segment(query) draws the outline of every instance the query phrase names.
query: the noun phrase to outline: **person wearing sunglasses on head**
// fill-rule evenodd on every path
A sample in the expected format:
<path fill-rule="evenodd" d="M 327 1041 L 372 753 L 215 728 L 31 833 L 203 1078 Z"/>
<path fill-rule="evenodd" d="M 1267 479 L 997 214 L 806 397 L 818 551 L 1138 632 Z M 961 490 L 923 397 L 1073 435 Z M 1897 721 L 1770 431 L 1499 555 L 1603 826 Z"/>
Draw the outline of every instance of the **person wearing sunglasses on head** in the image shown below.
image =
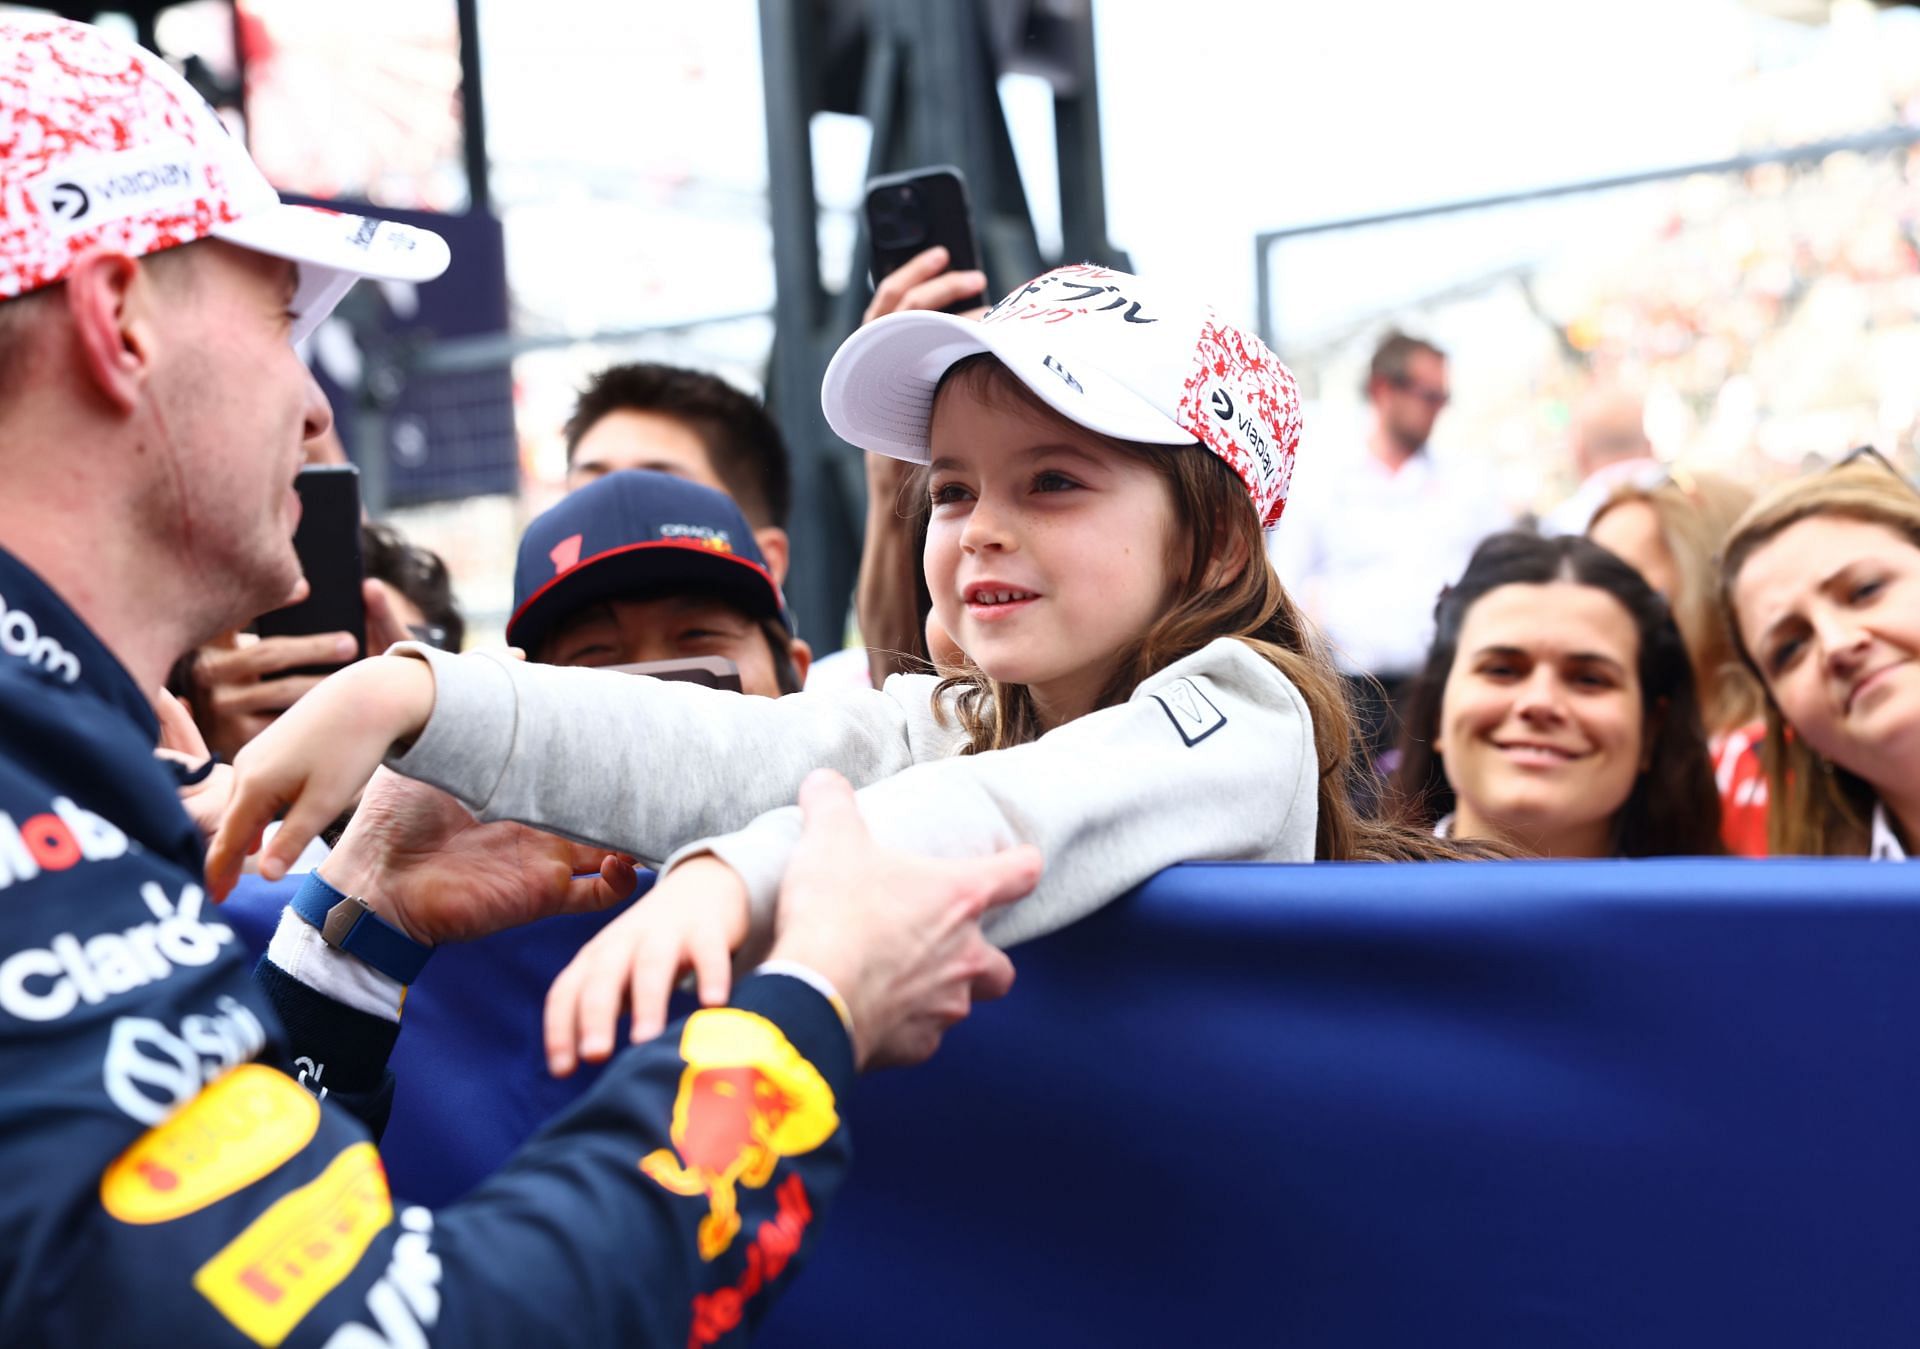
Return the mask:
<path fill-rule="evenodd" d="M 1314 506 L 1271 536 L 1270 555 L 1281 578 L 1329 639 L 1351 691 L 1372 759 L 1393 743 L 1396 721 L 1392 711 L 1424 663 L 1432 627 L 1432 605 L 1442 586 L 1460 574 L 1479 540 L 1512 524 L 1496 490 L 1464 464 L 1435 458 L 1428 442 L 1451 396 L 1447 355 L 1431 342 L 1396 331 L 1384 337 L 1372 356 L 1363 390 L 1371 412 L 1363 443 L 1346 451 L 1332 444 L 1302 457 L 1298 491 Z"/>
<path fill-rule="evenodd" d="M 1920 491 L 1878 453 L 1867 449 L 1848 456 L 1834 467 L 1793 481 L 1764 496 L 1736 523 L 1723 555 L 1722 596 L 1738 651 L 1764 686 L 1772 853 L 1907 859 L 1920 835 Z"/>

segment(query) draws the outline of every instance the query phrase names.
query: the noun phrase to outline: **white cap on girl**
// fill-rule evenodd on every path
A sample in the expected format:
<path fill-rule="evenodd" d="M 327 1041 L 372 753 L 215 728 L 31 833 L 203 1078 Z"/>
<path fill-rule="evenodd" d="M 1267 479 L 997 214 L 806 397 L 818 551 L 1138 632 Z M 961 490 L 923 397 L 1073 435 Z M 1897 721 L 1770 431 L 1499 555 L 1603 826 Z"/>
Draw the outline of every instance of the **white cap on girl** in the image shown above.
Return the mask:
<path fill-rule="evenodd" d="M 836 434 L 862 449 L 918 463 L 930 460 L 929 429 L 935 390 L 948 368 L 971 354 L 990 352 L 1047 406 L 1088 430 L 1127 441 L 1173 445 L 1199 441 L 1232 467 L 1246 486 L 1265 527 L 1277 525 L 1286 504 L 1301 427 L 1300 403 L 1294 377 L 1258 336 L 1222 321 L 1213 310 L 1126 273 L 1087 264 L 1053 269 L 1005 297 L 978 321 L 926 310 L 892 314 L 858 329 L 842 344 L 826 371 L 822 394 L 825 417 Z"/>

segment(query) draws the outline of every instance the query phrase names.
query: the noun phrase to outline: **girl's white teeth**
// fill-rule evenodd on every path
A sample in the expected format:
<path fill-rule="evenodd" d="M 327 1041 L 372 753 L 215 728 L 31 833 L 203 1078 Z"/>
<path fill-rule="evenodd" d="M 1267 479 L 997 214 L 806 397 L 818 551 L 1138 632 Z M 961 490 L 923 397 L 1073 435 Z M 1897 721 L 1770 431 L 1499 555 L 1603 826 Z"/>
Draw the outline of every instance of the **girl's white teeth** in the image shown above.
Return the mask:
<path fill-rule="evenodd" d="M 1000 592 L 981 592 L 976 595 L 975 602 L 979 603 L 996 604 L 1010 603 L 1018 599 L 1025 599 L 1033 597 L 1025 592 L 998 591 Z"/>

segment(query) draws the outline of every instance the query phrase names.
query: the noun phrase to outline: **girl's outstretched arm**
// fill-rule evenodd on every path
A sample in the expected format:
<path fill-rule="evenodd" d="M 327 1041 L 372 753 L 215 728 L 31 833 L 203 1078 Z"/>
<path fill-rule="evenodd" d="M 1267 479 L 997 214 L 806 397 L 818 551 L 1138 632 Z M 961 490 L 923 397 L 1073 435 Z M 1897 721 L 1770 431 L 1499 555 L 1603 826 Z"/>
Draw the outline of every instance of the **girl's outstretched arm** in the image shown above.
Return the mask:
<path fill-rule="evenodd" d="M 987 933 L 1002 946 L 1030 939 L 1082 918 L 1169 865 L 1196 860 L 1311 861 L 1315 850 L 1319 768 L 1308 710 L 1298 691 L 1269 662 L 1236 639 L 1220 639 L 1145 680 L 1126 703 L 1089 714 L 1023 746 L 917 766 L 859 791 L 860 812 L 882 845 L 943 857 L 980 856 L 1021 842 L 1039 845 L 1049 869 L 1029 897 L 995 915 Z M 773 811 L 735 833 L 690 844 L 681 855 L 712 852 L 745 881 L 755 917 L 744 957 L 750 961 L 769 931 L 774 897 L 799 830 L 795 811 Z"/>
<path fill-rule="evenodd" d="M 765 811 L 791 803 L 808 772 L 819 767 L 835 768 L 858 787 L 900 771 L 919 759 L 951 753 L 960 733 L 937 725 L 930 709 L 931 677 L 896 677 L 885 689 L 761 698 L 602 670 L 533 665 L 484 653 L 454 656 L 424 648 L 419 652 L 434 673 L 433 715 L 408 749 L 388 765 L 455 795 L 484 820 L 510 819 L 656 863 L 693 838 L 741 827 Z"/>
<path fill-rule="evenodd" d="M 214 895 L 224 897 L 237 879 L 245 857 L 258 848 L 263 829 L 284 810 L 282 826 L 260 857 L 261 875 L 277 881 L 313 838 L 352 803 L 394 745 L 419 733 L 435 704 L 435 679 L 426 664 L 403 656 L 380 656 L 359 662 L 325 679 L 238 753 L 234 766 L 234 785 L 225 816 L 209 847 L 205 872 Z"/>

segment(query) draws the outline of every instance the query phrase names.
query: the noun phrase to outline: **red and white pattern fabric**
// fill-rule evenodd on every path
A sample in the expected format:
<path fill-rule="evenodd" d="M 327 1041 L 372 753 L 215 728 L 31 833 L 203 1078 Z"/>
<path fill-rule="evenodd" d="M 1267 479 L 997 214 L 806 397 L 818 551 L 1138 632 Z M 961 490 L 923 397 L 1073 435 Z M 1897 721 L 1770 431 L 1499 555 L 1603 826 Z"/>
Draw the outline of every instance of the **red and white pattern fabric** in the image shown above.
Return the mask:
<path fill-rule="evenodd" d="M 396 223 L 286 205 L 216 115 L 171 66 L 149 51 L 120 43 L 95 27 L 32 14 L 0 15 L 0 301 L 58 283 L 81 254 L 105 246 L 136 257 L 210 237 L 294 261 L 301 267 L 294 304 L 296 340 L 310 332 L 359 277 L 423 282 L 441 274 L 451 259 L 439 236 Z"/>

